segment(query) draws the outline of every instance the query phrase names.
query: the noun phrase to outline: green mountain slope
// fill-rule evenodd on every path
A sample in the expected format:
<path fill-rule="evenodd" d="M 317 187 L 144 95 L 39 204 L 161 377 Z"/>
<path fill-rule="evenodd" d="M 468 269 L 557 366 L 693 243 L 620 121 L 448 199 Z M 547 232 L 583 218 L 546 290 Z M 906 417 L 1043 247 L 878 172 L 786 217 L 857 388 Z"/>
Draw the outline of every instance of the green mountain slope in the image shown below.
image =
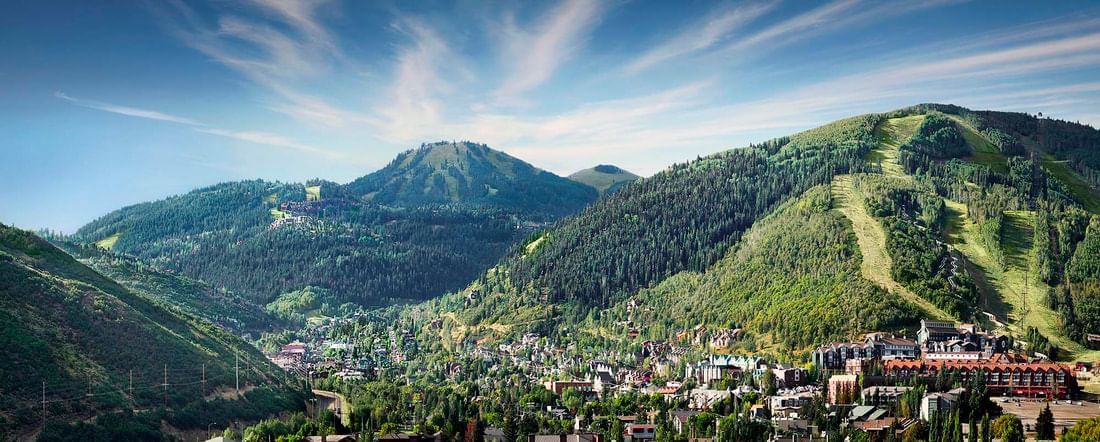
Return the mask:
<path fill-rule="evenodd" d="M 129 290 L 84 265 L 57 248 L 30 233 L 0 225 L 0 346 L 6 349 L 0 372 L 6 385 L 0 394 L 0 436 L 22 437 L 41 428 L 43 393 L 46 401 L 47 433 L 66 434 L 65 423 L 104 413 L 134 411 L 147 418 L 164 406 L 174 412 L 163 416 L 174 429 L 198 429 L 211 418 L 252 420 L 278 411 L 281 407 L 297 407 L 298 398 L 280 370 L 250 345 L 218 327 Z M 237 356 L 240 364 L 240 384 L 250 390 L 242 402 L 215 399 L 215 394 L 235 387 Z M 81 428 L 88 431 L 111 431 L 91 424 Z M 124 414 L 121 421 L 129 421 L 134 414 Z"/>
<path fill-rule="evenodd" d="M 82 263 L 144 297 L 179 309 L 195 317 L 200 317 L 240 334 L 271 330 L 272 319 L 260 306 L 230 291 L 217 289 L 204 282 L 176 273 L 165 272 L 143 262 L 132 256 L 116 253 L 94 244 L 77 244 L 69 242 L 57 242 L 56 245 L 75 257 Z"/>
<path fill-rule="evenodd" d="M 637 175 L 613 165 L 598 165 L 594 167 L 578 171 L 568 176 L 569 179 L 582 183 L 594 188 L 602 195 L 610 194 L 615 192 L 627 184 L 639 179 Z"/>
<path fill-rule="evenodd" d="M 627 331 L 606 318 L 632 319 L 644 337 L 666 337 L 677 328 L 701 323 L 743 326 L 754 335 L 752 347 L 795 355 L 824 340 L 878 328 L 913 327 L 918 316 L 981 322 L 1013 334 L 1031 350 L 1066 359 L 1089 357 L 1081 324 L 1094 324 L 1099 299 L 1092 265 L 1089 253 L 1078 251 L 1093 238 L 1088 233 L 1093 157 L 1100 154 L 1094 128 L 1015 114 L 969 110 L 947 105 L 921 105 L 892 112 L 839 121 L 798 135 L 681 164 L 625 188 L 531 240 L 456 297 L 446 297 L 430 304 L 449 322 L 447 340 L 457 344 L 469 337 L 504 337 L 534 330 L 556 335 L 583 331 L 594 339 L 623 340 Z M 826 318 L 827 331 L 801 318 Z M 814 267 L 839 269 L 836 275 L 815 275 Z M 870 306 L 884 307 L 882 316 L 859 310 Z M 1066 167 L 1058 171 L 1047 167 L 1053 160 Z M 1066 269 L 1081 269 L 1087 276 L 1075 276 Z M 818 205 L 832 210 L 795 210 Z M 831 183 L 829 191 L 814 187 Z M 1029 136 L 1020 127 L 1035 129 Z"/>
<path fill-rule="evenodd" d="M 542 214 L 558 217 L 574 213 L 596 198 L 596 192 L 588 187 L 537 168 L 523 161 L 483 145 L 469 142 L 448 143 L 438 142 L 401 153 L 384 168 L 353 181 L 346 186 L 349 191 L 370 201 L 385 205 L 414 206 L 429 204 L 452 204 L 484 206 Z"/>
<path fill-rule="evenodd" d="M 378 305 L 421 300 L 461 288 L 502 257 L 510 247 L 537 228 L 560 217 L 578 211 L 598 196 L 592 188 L 548 173 L 498 151 L 472 143 L 438 143 L 401 154 L 385 168 L 345 185 L 315 179 L 302 185 L 257 180 L 223 183 L 158 201 L 134 205 L 112 212 L 79 229 L 72 239 L 133 256 L 160 269 L 179 273 L 239 294 L 256 304 L 265 305 L 282 294 L 312 286 L 329 290 L 333 307 L 345 303 Z"/>

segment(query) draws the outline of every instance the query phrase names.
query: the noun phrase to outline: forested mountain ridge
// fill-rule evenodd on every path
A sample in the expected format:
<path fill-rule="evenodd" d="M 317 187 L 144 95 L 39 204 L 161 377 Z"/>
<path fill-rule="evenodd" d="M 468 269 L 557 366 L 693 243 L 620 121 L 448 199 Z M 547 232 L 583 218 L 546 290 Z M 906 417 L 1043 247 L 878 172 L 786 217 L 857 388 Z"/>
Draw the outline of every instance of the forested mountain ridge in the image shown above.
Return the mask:
<path fill-rule="evenodd" d="M 624 186 L 640 178 L 639 176 L 616 166 L 612 165 L 601 164 L 591 168 L 581 170 L 569 175 L 568 179 L 588 185 L 594 188 L 602 195 L 610 194 L 615 192 Z"/>
<path fill-rule="evenodd" d="M 176 429 L 198 429 L 214 418 L 252 420 L 298 405 L 297 386 L 286 382 L 284 374 L 253 347 L 224 330 L 183 311 L 134 293 L 91 269 L 34 234 L 0 225 L 0 343 L 6 350 L 0 374 L 7 384 L 0 394 L 0 438 L 22 437 L 41 425 L 43 393 L 50 424 L 40 436 L 48 440 L 113 439 L 119 437 L 148 438 L 161 432 L 162 420 Z M 134 422 L 125 428 L 138 433 L 108 434 L 94 422 L 70 428 L 66 424 L 100 414 L 101 418 Z M 235 367 L 239 357 L 241 385 L 249 390 L 242 402 L 219 399 L 214 395 L 235 387 Z M 174 410 L 171 414 L 161 415 L 157 408 Z"/>
<path fill-rule="evenodd" d="M 479 205 L 535 213 L 544 213 L 553 218 L 575 213 L 597 197 L 596 192 L 590 187 L 558 176 L 482 144 L 464 141 L 431 143 L 400 154 L 384 168 L 353 181 L 346 186 L 349 191 L 369 201 L 387 205 L 418 206 L 429 204 L 452 204 Z"/>
<path fill-rule="evenodd" d="M 581 208 L 598 196 L 594 189 L 544 171 L 486 146 L 470 143 L 437 143 L 400 154 L 389 166 L 346 185 L 320 180 L 294 184 L 258 180 L 222 183 L 158 201 L 134 205 L 112 212 L 79 229 L 72 239 L 131 255 L 161 270 L 174 271 L 242 295 L 258 305 L 268 304 L 282 294 L 310 287 L 324 288 L 330 296 L 323 302 L 335 306 L 345 303 L 380 305 L 421 300 L 462 288 L 533 230 Z"/>
<path fill-rule="evenodd" d="M 1075 269 L 1092 269 L 1090 253 L 1089 216 L 1097 192 L 1093 165 L 1100 153 L 1096 128 L 1021 114 L 969 110 L 955 106 L 930 104 L 844 120 L 795 135 L 679 164 L 617 192 L 525 243 L 463 292 L 429 303 L 451 324 L 443 327 L 456 345 L 472 337 L 508 337 L 532 330 L 555 334 L 585 332 L 595 337 L 626 339 L 621 324 L 634 323 L 641 337 L 664 338 L 675 328 L 702 324 L 744 326 L 754 336 L 751 346 L 796 356 L 816 342 L 855 336 L 860 331 L 916 326 L 916 318 L 945 316 L 997 326 L 985 319 L 988 312 L 1008 324 L 1008 330 L 1035 351 L 1069 359 L 1085 355 L 1084 332 L 1098 333 L 1100 294 L 1091 281 L 1100 279 L 1093 270 L 1082 270 L 1090 276 L 1076 276 Z M 847 269 L 831 281 L 809 269 L 821 251 L 852 248 L 852 225 L 833 218 L 842 198 L 857 198 L 869 221 L 885 233 L 883 248 L 893 262 L 886 273 L 917 300 L 941 313 L 913 305 L 896 292 L 887 293 Z M 850 190 L 841 196 L 834 189 L 807 191 L 847 174 Z M 1045 269 L 1040 282 L 1032 271 L 1028 290 L 1012 286 L 1017 270 L 1026 281 L 1028 267 Z M 864 251 L 827 265 L 839 269 L 859 268 Z M 860 317 L 851 310 L 848 300 L 882 306 Z M 832 210 L 819 213 L 789 209 L 793 199 L 801 206 L 828 205 Z M 976 261 L 982 256 L 1001 256 L 1001 271 Z M 812 222 L 822 234 L 806 235 L 797 227 Z M 771 245 L 768 255 L 753 257 L 762 240 Z M 905 127 L 892 136 L 883 130 L 903 122 Z M 829 326 L 822 330 L 802 320 L 811 318 Z M 1025 245 L 1017 241 L 1024 231 L 1029 238 Z M 638 312 L 647 312 L 640 326 Z"/>

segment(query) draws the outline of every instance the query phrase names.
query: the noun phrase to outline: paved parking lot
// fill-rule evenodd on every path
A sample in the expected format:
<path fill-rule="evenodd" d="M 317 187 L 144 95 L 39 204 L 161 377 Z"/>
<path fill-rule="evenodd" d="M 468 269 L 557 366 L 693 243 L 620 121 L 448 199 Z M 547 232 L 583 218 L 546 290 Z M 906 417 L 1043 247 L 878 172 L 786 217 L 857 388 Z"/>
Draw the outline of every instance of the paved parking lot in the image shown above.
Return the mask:
<path fill-rule="evenodd" d="M 1054 417 L 1057 435 L 1061 433 L 1063 427 L 1070 427 L 1080 420 L 1100 416 L 1100 403 L 1094 402 L 1072 401 L 1059 401 L 1049 403 Z M 995 397 L 991 399 L 1003 408 L 1004 412 L 1019 416 L 1027 431 L 1034 431 L 1035 422 L 1039 413 L 1047 403 L 1040 400 L 1019 399 L 1019 404 L 1015 398 L 1009 398 L 1010 402 L 1005 402 L 1005 398 Z"/>

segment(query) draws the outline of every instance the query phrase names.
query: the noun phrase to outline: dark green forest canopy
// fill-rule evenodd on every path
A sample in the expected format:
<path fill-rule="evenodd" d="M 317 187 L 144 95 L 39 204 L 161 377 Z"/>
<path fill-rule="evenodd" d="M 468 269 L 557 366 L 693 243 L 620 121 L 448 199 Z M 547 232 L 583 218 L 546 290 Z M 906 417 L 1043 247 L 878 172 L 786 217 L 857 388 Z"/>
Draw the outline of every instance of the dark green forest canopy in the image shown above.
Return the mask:
<path fill-rule="evenodd" d="M 862 158 L 873 144 L 873 130 L 880 117 L 869 115 L 847 119 L 792 136 L 741 149 L 731 150 L 687 163 L 673 165 L 667 170 L 633 184 L 557 225 L 533 253 L 524 256 L 518 251 L 507 260 L 514 286 L 542 291 L 557 300 L 575 299 L 594 305 L 602 305 L 684 270 L 702 271 L 719 259 L 752 223 L 787 199 L 799 195 L 811 187 L 829 182 L 833 176 L 862 166 Z"/>

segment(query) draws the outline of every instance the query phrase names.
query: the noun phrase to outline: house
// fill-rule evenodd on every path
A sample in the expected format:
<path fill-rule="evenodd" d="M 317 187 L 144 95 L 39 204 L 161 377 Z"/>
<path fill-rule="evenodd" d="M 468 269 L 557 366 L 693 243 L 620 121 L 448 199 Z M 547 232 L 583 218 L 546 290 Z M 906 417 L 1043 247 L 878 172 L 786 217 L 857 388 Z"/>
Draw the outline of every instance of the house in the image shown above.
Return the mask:
<path fill-rule="evenodd" d="M 700 413 L 699 411 L 693 410 L 675 410 L 670 413 L 673 421 L 673 425 L 678 434 L 684 434 L 685 430 L 688 426 L 690 418 Z"/>
<path fill-rule="evenodd" d="M 874 345 L 864 342 L 862 343 L 832 343 L 819 347 L 812 352 L 812 360 L 815 365 L 823 370 L 832 370 L 837 371 L 845 369 L 847 360 L 854 360 L 876 359 L 875 349 Z"/>
<path fill-rule="evenodd" d="M 799 367 L 794 367 L 783 364 L 777 364 L 771 369 L 776 378 L 777 382 L 779 388 L 790 388 L 803 385 L 806 375 L 805 370 Z"/>
<path fill-rule="evenodd" d="M 958 388 L 945 392 L 938 392 L 925 394 L 921 401 L 920 408 L 920 416 L 922 420 L 930 420 L 933 414 L 952 410 L 966 390 L 963 388 Z"/>
<path fill-rule="evenodd" d="M 797 414 L 801 408 L 811 403 L 815 394 L 808 391 L 790 394 L 772 396 L 768 398 L 768 404 L 771 410 L 773 416 L 777 416 L 790 417 Z"/>
<path fill-rule="evenodd" d="M 309 436 L 302 439 L 302 442 L 354 442 L 357 440 L 357 436 L 353 434 L 349 434 L 345 435 L 338 435 L 316 436 Z"/>
<path fill-rule="evenodd" d="M 858 387 L 858 375 L 844 374 L 846 375 L 835 375 L 830 377 L 828 381 L 828 391 L 827 400 L 830 405 L 843 404 L 850 403 L 855 397 Z"/>
<path fill-rule="evenodd" d="M 589 392 L 593 391 L 593 382 L 585 380 L 564 380 L 560 381 L 548 381 L 544 382 L 544 387 L 560 396 L 566 389 L 573 389 L 583 393 Z"/>
<path fill-rule="evenodd" d="M 599 434 L 591 433 L 575 433 L 573 434 L 545 435 L 533 435 L 528 437 L 528 442 L 601 442 L 602 438 Z"/>
<path fill-rule="evenodd" d="M 864 388 L 861 393 L 862 403 L 866 405 L 882 406 L 891 405 L 897 402 L 900 397 L 905 393 L 913 389 L 912 387 L 898 386 L 875 386 Z"/>
<path fill-rule="evenodd" d="M 742 372 L 740 368 L 732 364 L 731 361 L 721 358 L 711 358 L 685 367 L 685 378 L 693 379 L 700 384 L 706 384 L 708 385 L 720 380 L 739 379 Z"/>
<path fill-rule="evenodd" d="M 748 415 L 750 419 L 759 420 L 768 420 L 771 418 L 771 414 L 768 408 L 763 404 L 755 404 L 751 406 Z"/>
<path fill-rule="evenodd" d="M 688 394 L 688 408 L 694 410 L 706 410 L 715 404 L 731 396 L 732 392 L 728 390 L 698 389 L 693 389 Z"/>
<path fill-rule="evenodd" d="M 616 377 L 608 370 L 599 369 L 591 377 L 592 390 L 601 396 L 605 396 L 614 391 L 614 390 L 618 384 Z"/>
<path fill-rule="evenodd" d="M 957 373 L 964 384 L 970 381 L 972 376 L 983 376 L 986 387 L 994 395 L 1067 398 L 1077 387 L 1075 374 L 1071 367 L 1051 362 L 1013 360 L 1003 355 L 997 357 L 986 360 L 962 360 L 940 361 L 919 360 L 913 361 L 894 360 L 885 362 L 883 367 L 886 376 L 899 378 L 918 377 L 930 378 L 936 376 L 939 370 L 952 370 Z"/>
<path fill-rule="evenodd" d="M 888 413 L 887 409 L 866 405 L 860 405 L 852 408 L 847 417 L 847 421 L 851 423 L 869 421 L 884 418 Z"/>
<path fill-rule="evenodd" d="M 636 423 L 625 426 L 623 434 L 624 438 L 624 442 L 641 441 L 650 441 L 655 439 L 656 435 L 656 427 L 652 424 L 641 424 Z"/>
<path fill-rule="evenodd" d="M 377 442 L 441 442 L 442 438 L 441 434 L 438 433 L 431 435 L 400 433 L 392 433 L 380 436 L 377 440 Z"/>
<path fill-rule="evenodd" d="M 883 360 L 896 359 L 916 359 L 920 354 L 920 346 L 916 341 L 905 338 L 899 338 L 891 336 L 885 336 L 881 334 L 872 334 L 867 336 L 867 343 L 874 347 L 874 356 L 879 359 Z"/>
<path fill-rule="evenodd" d="M 921 320 L 921 326 L 917 334 L 917 342 L 924 346 L 937 342 L 941 342 L 960 339 L 961 334 L 952 322 Z"/>
<path fill-rule="evenodd" d="M 867 433 L 871 440 L 875 441 L 880 440 L 899 440 L 902 433 L 911 426 L 917 422 L 913 419 L 899 419 L 895 417 L 889 417 L 854 423 L 852 426 L 861 430 Z M 894 431 L 892 439 L 888 433 Z"/>

